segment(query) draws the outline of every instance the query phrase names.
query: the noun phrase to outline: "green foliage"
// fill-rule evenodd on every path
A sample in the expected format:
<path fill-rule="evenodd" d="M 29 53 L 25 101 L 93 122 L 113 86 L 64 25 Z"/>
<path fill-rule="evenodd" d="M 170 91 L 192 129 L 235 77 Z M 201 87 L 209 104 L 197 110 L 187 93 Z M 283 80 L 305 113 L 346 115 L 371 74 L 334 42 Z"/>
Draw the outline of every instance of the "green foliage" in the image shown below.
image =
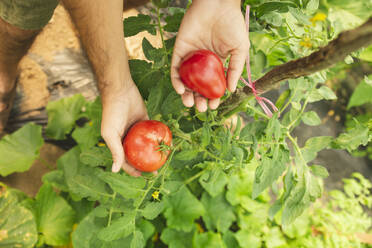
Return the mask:
<path fill-rule="evenodd" d="M 22 172 L 28 170 L 31 166 L 34 161 L 38 158 L 40 153 L 40 149 L 44 142 L 41 133 L 42 132 L 41 127 L 31 123 L 26 125 L 17 131 L 12 134 L 4 136 L 0 141 L 0 176 L 6 176 L 15 172 Z"/>
<path fill-rule="evenodd" d="M 0 247 L 8 248 L 19 247 L 29 248 L 34 247 L 37 241 L 37 232 L 35 219 L 31 211 L 27 209 L 20 204 L 21 199 L 17 196 L 18 192 L 10 189 L 6 187 L 2 184 L 0 184 Z"/>
<path fill-rule="evenodd" d="M 368 103 L 372 103 L 372 96 L 371 98 L 372 92 L 372 84 L 367 82 L 369 82 L 372 80 L 372 76 L 368 76 L 370 77 L 366 77 L 357 87 L 354 91 L 350 99 L 347 107 L 348 109 L 355 106 L 359 106 Z"/>
<path fill-rule="evenodd" d="M 48 108 L 49 121 L 46 134 L 55 139 L 64 139 L 69 134 L 78 144 L 58 159 L 57 169 L 43 176 L 44 185 L 34 200 L 17 194 L 22 203 L 13 203 L 29 214 L 23 205 L 34 212 L 27 230 L 36 233 L 36 222 L 39 234 L 38 246 L 67 244 L 74 222 L 78 225 L 72 233 L 71 243 L 74 247 L 89 248 L 109 247 L 114 248 L 171 247 L 222 247 L 226 248 L 253 247 L 367 247 L 354 237 L 356 233 L 366 233 L 371 226 L 371 221 L 363 211 L 363 207 L 371 207 L 370 182 L 358 174 L 345 181 L 344 191 L 331 191 L 324 202 L 318 201 L 323 193 L 322 178 L 328 177 L 328 172 L 323 166 L 311 164 L 321 150 L 331 148 L 354 150 L 370 141 L 372 126 L 368 121 L 356 120 L 348 130 L 336 138 L 324 136 L 309 138 L 301 148 L 291 131 L 302 123 L 312 126 L 322 123 L 316 112 L 306 110 L 310 103 L 322 100 L 335 100 L 336 96 L 324 83 L 331 74 L 327 71 L 288 81 L 288 88 L 276 101 L 281 113 L 269 118 L 261 110 L 254 99 L 247 99 L 240 109 L 250 120 L 245 123 L 238 117 L 236 125 L 226 126 L 226 118 L 216 110 L 200 113 L 193 108 L 184 107 L 180 97 L 172 88 L 170 78 L 170 64 L 174 40 L 185 10 L 177 8 L 168 8 L 169 15 L 160 14 L 159 8 L 165 8 L 169 1 L 154 1 L 157 20 L 142 14 L 124 20 L 124 33 L 127 38 L 145 30 L 154 36 L 159 30 L 163 46 L 155 48 L 145 37 L 141 43 L 146 60 L 129 60 L 131 75 L 145 101 L 150 118 L 162 121 L 169 126 L 173 134 L 173 143 L 169 158 L 157 175 L 147 173 L 139 178 L 130 177 L 123 172 L 111 173 L 111 153 L 100 138 L 101 101 L 88 102 L 80 95 L 49 103 Z M 325 44 L 345 28 L 355 26 L 367 16 L 360 3 L 348 4 L 346 9 L 336 1 L 303 0 L 277 1 L 245 0 L 242 9 L 248 4 L 252 6 L 250 27 L 252 75 L 255 80 L 272 67 L 306 55 Z M 33 138 L 32 148 L 19 148 L 33 154 L 28 161 L 34 160 L 42 143 L 40 138 Z M 42 133 L 33 131 L 28 126 L 32 138 Z M 36 242 L 36 236 L 31 236 L 30 247 Z M 352 16 L 351 20 L 344 20 L 343 15 Z M 5 149 L 17 151 L 12 147 L 4 145 Z M 0 146 L 10 138 L 5 138 L 0 142 Z M 6 165 L 19 163 L 9 160 Z M 0 228 L 0 245 L 3 232 Z M 15 242 L 23 242 L 19 237 Z M 51 187 L 58 189 L 57 194 Z"/>

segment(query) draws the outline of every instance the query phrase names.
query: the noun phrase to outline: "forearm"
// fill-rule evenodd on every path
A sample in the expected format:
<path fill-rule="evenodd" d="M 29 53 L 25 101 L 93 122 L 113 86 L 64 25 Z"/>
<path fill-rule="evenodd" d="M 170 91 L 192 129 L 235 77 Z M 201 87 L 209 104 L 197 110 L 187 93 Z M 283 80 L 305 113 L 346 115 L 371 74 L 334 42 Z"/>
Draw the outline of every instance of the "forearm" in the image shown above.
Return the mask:
<path fill-rule="evenodd" d="M 69 12 L 80 34 L 82 42 L 96 75 L 103 102 L 104 103 L 105 99 L 116 92 L 122 92 L 130 85 L 131 79 L 128 62 L 128 58 L 125 47 L 124 40 L 122 16 L 123 6 L 123 0 L 112 0 L 108 1 L 104 0 L 63 0 L 64 5 Z"/>

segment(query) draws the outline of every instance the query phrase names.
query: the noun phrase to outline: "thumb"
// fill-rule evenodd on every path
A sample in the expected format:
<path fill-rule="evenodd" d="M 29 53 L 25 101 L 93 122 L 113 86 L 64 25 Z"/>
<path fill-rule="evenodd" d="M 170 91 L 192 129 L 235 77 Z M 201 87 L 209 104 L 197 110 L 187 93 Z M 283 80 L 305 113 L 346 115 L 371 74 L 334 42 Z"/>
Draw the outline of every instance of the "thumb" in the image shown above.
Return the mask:
<path fill-rule="evenodd" d="M 241 75 L 243 71 L 244 65 L 249 51 L 248 47 L 243 49 L 236 49 L 232 51 L 230 60 L 227 74 L 227 78 L 228 88 L 230 92 L 234 92 L 236 90 L 237 84 Z"/>

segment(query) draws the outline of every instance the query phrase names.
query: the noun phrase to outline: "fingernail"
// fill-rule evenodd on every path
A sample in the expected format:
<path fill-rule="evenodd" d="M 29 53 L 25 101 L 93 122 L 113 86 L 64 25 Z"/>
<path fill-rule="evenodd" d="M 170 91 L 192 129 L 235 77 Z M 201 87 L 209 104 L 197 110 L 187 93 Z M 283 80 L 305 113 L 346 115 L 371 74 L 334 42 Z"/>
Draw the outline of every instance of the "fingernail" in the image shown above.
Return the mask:
<path fill-rule="evenodd" d="M 119 172 L 120 170 L 120 165 L 115 163 L 112 165 L 112 172 L 115 173 Z"/>

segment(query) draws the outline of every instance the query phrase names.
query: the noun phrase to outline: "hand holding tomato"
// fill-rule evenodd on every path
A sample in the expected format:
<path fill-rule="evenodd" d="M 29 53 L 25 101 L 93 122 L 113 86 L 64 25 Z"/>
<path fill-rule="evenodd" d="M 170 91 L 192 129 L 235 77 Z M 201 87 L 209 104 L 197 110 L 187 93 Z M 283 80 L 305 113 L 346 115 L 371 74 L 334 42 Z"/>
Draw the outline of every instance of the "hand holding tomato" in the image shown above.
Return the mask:
<path fill-rule="evenodd" d="M 161 144 L 171 146 L 172 138 L 172 134 L 169 128 L 161 122 L 153 120 L 146 120 L 135 123 L 130 129 L 124 139 L 123 144 L 124 149 L 127 161 L 135 168 L 140 171 L 147 172 L 153 172 L 159 169 L 166 161 L 170 151 L 168 150 L 161 150 Z"/>
<path fill-rule="evenodd" d="M 172 83 L 177 93 L 182 95 L 182 99 L 185 106 L 190 107 L 196 104 L 196 108 L 201 112 L 207 111 L 208 105 L 212 109 L 216 109 L 220 102 L 219 98 L 211 100 L 207 103 L 207 99 L 198 93 L 193 92 L 184 85 L 180 77 L 179 71 L 182 60 L 190 53 L 202 49 L 210 50 L 219 56 L 221 60 L 225 60 L 230 54 L 231 56 L 227 76 L 227 86 L 230 92 L 235 91 L 238 80 L 242 72 L 249 49 L 249 42 L 244 20 L 243 16 L 240 9 L 240 0 L 194 0 L 191 6 L 185 15 L 178 33 L 173 54 L 171 72 Z"/>
<path fill-rule="evenodd" d="M 112 171 L 117 173 L 121 168 L 130 175 L 135 176 L 139 176 L 142 174 L 132 166 L 127 163 L 123 149 L 122 140 L 128 128 L 133 124 L 139 121 L 148 119 L 145 105 L 141 96 L 136 86 L 133 81 L 130 81 L 125 89 L 112 91 L 102 94 L 102 104 L 103 108 L 101 130 L 102 136 L 111 152 L 113 160 Z"/>

